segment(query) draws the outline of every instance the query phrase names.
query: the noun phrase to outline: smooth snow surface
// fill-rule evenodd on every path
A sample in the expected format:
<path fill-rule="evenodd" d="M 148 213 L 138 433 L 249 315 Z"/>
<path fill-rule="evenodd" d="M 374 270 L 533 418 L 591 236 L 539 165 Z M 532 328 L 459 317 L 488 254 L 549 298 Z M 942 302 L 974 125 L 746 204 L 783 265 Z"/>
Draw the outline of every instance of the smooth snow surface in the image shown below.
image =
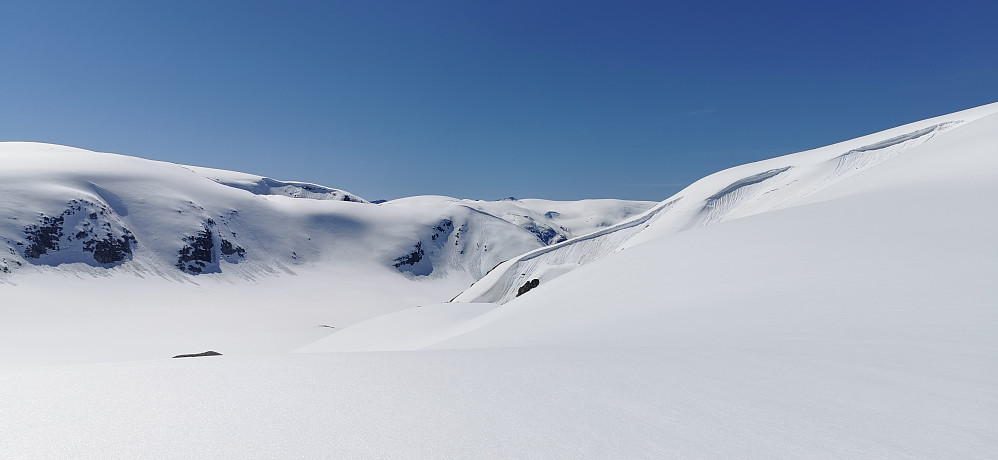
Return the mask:
<path fill-rule="evenodd" d="M 868 368 L 836 355 L 790 354 L 778 360 L 752 350 L 657 348 L 504 348 L 500 349 L 201 358 L 7 371 L 1 374 L 0 450 L 9 457 L 116 458 L 732 458 L 987 458 L 994 452 L 994 406 L 966 396 L 986 393 L 987 374 L 967 375 L 967 361 L 957 360 L 937 370 L 957 372 L 951 376 L 905 376 L 909 363 Z M 947 356 L 929 355 L 931 361 Z"/>
<path fill-rule="evenodd" d="M 460 333 L 453 328 L 466 326 L 466 321 L 496 308 L 496 304 L 485 303 L 481 304 L 448 303 L 415 307 L 379 316 L 348 327 L 341 331 L 309 344 L 295 351 L 302 353 L 337 351 L 374 351 L 408 349 L 417 349 L 449 338 Z"/>
<path fill-rule="evenodd" d="M 707 177 L 655 206 L 620 223 L 516 256 L 496 268 L 448 305 L 426 300 L 451 288 L 458 278 L 438 277 L 421 284 L 376 264 L 384 309 L 353 319 L 310 343 L 270 333 L 274 346 L 226 356 L 0 370 L 0 452 L 10 457 L 135 458 L 331 458 L 993 458 L 998 446 L 998 216 L 998 104 L 991 104 L 830 146 L 729 169 Z M 333 315 L 344 301 L 368 302 L 363 290 L 326 302 L 352 282 L 317 271 L 282 292 L 288 305 L 307 301 Z M 247 290 L 237 302 L 278 300 L 216 275 L 217 286 L 198 281 L 198 288 L 236 322 L 254 314 L 258 325 L 269 309 L 257 305 L 243 313 L 219 294 Z M 32 274 L 37 280 L 0 288 L 4 299 L 30 285 L 74 276 L 87 283 L 102 266 L 56 273 L 62 265 Z M 39 334 L 38 347 L 71 332 L 38 328 L 38 318 L 22 324 Z M 115 268 L 100 280 L 127 291 L 135 276 Z M 440 206 L 440 199 L 419 197 L 375 207 Z M 71 314 L 73 303 L 64 295 L 45 315 Z M 507 292 L 536 277 L 541 284 L 518 297 Z M 4 319 L 34 315 L 29 308 L 10 310 L 5 303 Z M 197 301 L 187 303 L 189 325 L 197 325 Z M 175 353 L 213 350 L 207 341 Z M 294 277 L 266 277 L 275 289 Z M 77 338 L 84 344 L 86 330 L 98 324 L 82 322 Z M 126 347 L 148 347 L 138 333 Z M 423 287 L 409 294 L 391 292 L 408 285 Z M 520 224 L 496 217 L 507 228 L 522 230 Z M 408 299 L 407 305 L 387 305 L 389 298 Z M 95 293 L 71 282 L 72 293 Z M 163 286 L 187 286 L 159 277 Z"/>

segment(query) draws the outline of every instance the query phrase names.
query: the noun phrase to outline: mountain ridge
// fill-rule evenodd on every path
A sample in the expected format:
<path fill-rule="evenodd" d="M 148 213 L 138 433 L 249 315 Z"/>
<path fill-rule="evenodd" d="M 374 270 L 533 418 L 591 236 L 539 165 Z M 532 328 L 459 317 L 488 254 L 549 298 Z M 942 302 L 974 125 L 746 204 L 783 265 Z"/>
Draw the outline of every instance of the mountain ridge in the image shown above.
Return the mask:
<path fill-rule="evenodd" d="M 7 247 L 0 263 L 0 276 L 35 265 L 87 264 L 96 267 L 142 266 L 145 271 L 174 267 L 188 276 L 232 272 L 247 276 L 293 271 L 304 263 L 335 263 L 343 257 L 367 260 L 416 276 L 446 276 L 448 271 L 467 271 L 470 278 L 478 277 L 494 265 L 521 252 L 573 234 L 554 219 L 525 209 L 516 202 L 494 204 L 442 197 L 418 197 L 375 205 L 352 193 L 330 187 L 295 181 L 284 181 L 238 172 L 189 166 L 46 144 L 13 142 L 0 144 L 0 154 L 8 165 L 0 174 L 0 190 L 9 198 L 0 207 L 0 239 Z M 600 219 L 620 218 L 651 203 L 608 201 L 592 205 L 589 212 Z M 552 216 L 569 204 L 545 201 Z M 516 208 L 520 213 L 498 212 L 489 207 Z"/>

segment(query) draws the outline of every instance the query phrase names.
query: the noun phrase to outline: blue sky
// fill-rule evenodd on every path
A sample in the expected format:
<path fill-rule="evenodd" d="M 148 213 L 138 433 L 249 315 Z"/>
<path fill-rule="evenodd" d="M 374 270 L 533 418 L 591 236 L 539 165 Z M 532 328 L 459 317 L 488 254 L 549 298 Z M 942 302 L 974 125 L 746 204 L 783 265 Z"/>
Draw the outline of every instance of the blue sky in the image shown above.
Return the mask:
<path fill-rule="evenodd" d="M 227 1 L 4 2 L 0 16 L 0 139 L 49 142 L 167 161 L 245 171 L 281 179 L 302 180 L 342 188 L 372 200 L 430 193 L 489 200 L 509 196 L 558 199 L 615 198 L 662 200 L 698 178 L 727 167 L 828 144 L 913 121 L 998 101 L 998 2 L 737 2 L 435 1 L 279 2 Z"/>

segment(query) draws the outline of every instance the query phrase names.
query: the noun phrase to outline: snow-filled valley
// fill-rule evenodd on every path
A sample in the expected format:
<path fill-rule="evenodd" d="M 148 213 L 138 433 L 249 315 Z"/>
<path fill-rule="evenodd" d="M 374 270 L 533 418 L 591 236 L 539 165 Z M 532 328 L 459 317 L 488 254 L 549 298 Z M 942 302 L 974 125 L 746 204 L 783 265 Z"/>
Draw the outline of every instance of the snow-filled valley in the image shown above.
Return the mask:
<path fill-rule="evenodd" d="M 998 102 L 811 150 L 743 165 L 709 175 L 659 203 L 623 201 L 467 200 L 430 195 L 375 203 L 331 187 L 42 144 L 0 142 L 0 414 L 0 456 L 82 458 L 328 458 L 610 458 L 843 458 L 990 458 L 998 449 L 998 192 Z M 223 356 L 171 359 L 172 355 L 217 350 Z"/>
<path fill-rule="evenodd" d="M 0 192 L 6 198 L 0 202 L 0 276 L 5 310 L 0 340 L 11 353 L 0 353 L 0 365 L 46 365 L 166 357 L 200 348 L 218 348 L 230 353 L 288 351 L 354 322 L 402 308 L 448 300 L 504 260 L 548 243 L 554 236 L 563 239 L 644 211 L 655 203 L 606 200 L 563 202 L 536 200 L 486 202 L 435 196 L 414 197 L 377 204 L 338 189 L 220 170 L 200 168 L 45 144 L 0 143 Z M 60 331 L 49 336 L 38 331 Z"/>

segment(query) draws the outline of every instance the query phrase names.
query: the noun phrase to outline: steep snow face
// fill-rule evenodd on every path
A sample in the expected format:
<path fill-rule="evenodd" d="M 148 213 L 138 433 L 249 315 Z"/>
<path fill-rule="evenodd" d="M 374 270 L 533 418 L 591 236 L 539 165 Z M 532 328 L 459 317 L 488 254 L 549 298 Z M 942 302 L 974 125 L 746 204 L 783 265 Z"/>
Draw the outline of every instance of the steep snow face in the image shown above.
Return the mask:
<path fill-rule="evenodd" d="M 567 272 L 606 255 L 648 241 L 692 229 L 799 205 L 809 201 L 811 196 L 846 179 L 897 157 L 916 151 L 964 124 L 974 121 L 998 111 L 998 105 L 993 104 L 911 124 L 826 147 L 736 167 L 705 177 L 644 213 L 589 236 L 572 239 L 551 247 L 540 249 L 505 262 L 454 300 L 462 302 L 507 302 L 521 293 L 520 287 L 535 279 L 542 285 Z"/>

